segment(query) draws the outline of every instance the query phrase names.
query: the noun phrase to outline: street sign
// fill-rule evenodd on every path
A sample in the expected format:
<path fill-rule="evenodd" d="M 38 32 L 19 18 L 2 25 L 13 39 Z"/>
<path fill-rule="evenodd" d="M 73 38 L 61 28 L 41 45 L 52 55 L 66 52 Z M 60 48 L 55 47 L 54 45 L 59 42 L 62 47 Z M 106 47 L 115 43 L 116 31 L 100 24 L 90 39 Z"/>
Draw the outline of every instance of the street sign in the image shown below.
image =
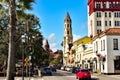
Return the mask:
<path fill-rule="evenodd" d="M 29 61 L 28 57 L 25 58 L 25 62 L 24 66 L 29 66 Z"/>
<path fill-rule="evenodd" d="M 29 60 L 27 56 L 25 59 L 25 62 L 29 62 Z"/>
<path fill-rule="evenodd" d="M 29 66 L 29 63 L 25 63 L 24 66 Z"/>

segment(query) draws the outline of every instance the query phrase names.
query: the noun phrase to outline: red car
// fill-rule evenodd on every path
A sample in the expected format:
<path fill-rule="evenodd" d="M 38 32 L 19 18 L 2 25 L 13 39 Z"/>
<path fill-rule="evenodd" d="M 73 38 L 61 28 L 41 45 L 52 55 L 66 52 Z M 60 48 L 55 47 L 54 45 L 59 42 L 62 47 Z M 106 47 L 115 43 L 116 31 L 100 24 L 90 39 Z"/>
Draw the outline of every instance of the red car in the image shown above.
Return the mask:
<path fill-rule="evenodd" d="M 84 79 L 87 80 L 85 79 L 91 80 L 91 74 L 89 70 L 87 69 L 81 69 L 77 71 L 76 74 L 76 78 L 80 80 Z"/>

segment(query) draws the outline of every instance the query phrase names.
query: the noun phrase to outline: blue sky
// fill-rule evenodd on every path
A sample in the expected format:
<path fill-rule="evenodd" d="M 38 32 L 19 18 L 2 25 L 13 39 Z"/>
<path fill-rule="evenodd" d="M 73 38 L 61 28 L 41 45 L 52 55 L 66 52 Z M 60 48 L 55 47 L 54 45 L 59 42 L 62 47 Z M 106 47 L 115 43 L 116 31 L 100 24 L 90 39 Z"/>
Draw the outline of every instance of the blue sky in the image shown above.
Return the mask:
<path fill-rule="evenodd" d="M 36 2 L 33 6 L 33 10 L 31 12 L 40 18 L 41 30 L 40 30 L 42 33 L 45 39 L 48 39 L 50 46 L 50 48 L 54 51 L 56 51 L 58 49 L 62 49 L 62 46 L 60 45 L 63 39 L 64 29 L 64 20 L 66 16 L 66 14 L 68 11 L 72 20 L 72 27 L 73 37 L 74 41 L 80 38 L 88 35 L 87 19 L 88 15 L 87 8 L 87 0 L 36 0 Z"/>

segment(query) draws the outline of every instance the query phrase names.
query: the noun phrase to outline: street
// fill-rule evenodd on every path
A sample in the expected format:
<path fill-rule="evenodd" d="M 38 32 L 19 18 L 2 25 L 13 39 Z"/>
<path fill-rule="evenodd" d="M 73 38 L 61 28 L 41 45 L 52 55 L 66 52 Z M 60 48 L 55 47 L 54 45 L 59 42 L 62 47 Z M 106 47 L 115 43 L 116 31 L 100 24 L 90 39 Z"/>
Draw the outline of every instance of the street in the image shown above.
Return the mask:
<path fill-rule="evenodd" d="M 28 78 L 29 77 L 26 78 L 25 76 L 24 80 L 79 80 L 77 79 L 76 78 L 74 73 L 73 75 L 73 73 L 59 70 L 57 72 L 53 72 L 53 76 L 43 76 L 42 78 L 38 77 L 34 77 Z M 92 74 L 92 80 L 120 80 L 120 75 L 102 75 Z M 15 77 L 15 80 L 22 80 L 22 77 Z M 0 80 L 5 80 L 5 78 L 4 77 L 0 77 Z"/>

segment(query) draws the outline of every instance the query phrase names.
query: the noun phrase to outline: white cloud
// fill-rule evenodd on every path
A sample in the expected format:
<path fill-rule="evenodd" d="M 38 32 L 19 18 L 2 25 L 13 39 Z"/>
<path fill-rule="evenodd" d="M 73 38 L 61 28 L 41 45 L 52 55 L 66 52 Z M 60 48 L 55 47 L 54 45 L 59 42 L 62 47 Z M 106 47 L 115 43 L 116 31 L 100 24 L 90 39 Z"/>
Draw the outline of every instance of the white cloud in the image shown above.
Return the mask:
<path fill-rule="evenodd" d="M 73 34 L 73 42 L 81 38 L 81 36 L 79 35 Z"/>
<path fill-rule="evenodd" d="M 59 42 L 57 42 L 56 35 L 53 33 L 51 33 L 48 37 L 48 39 L 47 37 L 50 47 L 51 50 L 56 51 L 60 48 Z M 73 41 L 75 41 L 81 38 L 81 36 L 79 35 L 73 34 Z M 46 39 L 45 41 L 44 39 L 43 44 L 45 44 Z"/>
<path fill-rule="evenodd" d="M 55 34 L 53 33 L 52 33 L 48 36 L 48 40 L 52 40 L 51 41 L 55 38 Z"/>
<path fill-rule="evenodd" d="M 58 49 L 58 43 L 56 42 L 57 40 L 56 39 L 56 35 L 53 33 L 52 33 L 47 37 L 49 38 L 47 38 L 50 46 L 50 50 L 51 48 L 54 52 L 55 51 Z"/>

